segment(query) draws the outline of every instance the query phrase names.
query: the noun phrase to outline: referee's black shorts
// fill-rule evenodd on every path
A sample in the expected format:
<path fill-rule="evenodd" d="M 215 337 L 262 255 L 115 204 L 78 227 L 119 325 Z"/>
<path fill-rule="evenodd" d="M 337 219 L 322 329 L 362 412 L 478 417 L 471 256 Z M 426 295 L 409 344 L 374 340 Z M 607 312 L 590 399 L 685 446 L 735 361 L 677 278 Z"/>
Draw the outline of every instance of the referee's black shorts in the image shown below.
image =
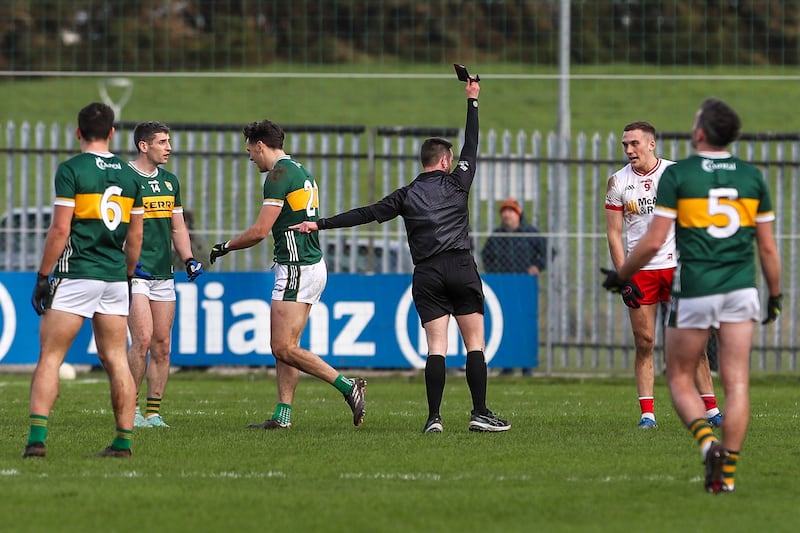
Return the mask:
<path fill-rule="evenodd" d="M 412 290 L 413 299 L 422 324 L 446 315 L 460 316 L 475 313 L 484 314 L 484 298 L 482 284 L 474 258 L 469 250 L 455 250 L 436 255 L 416 265 L 413 273 Z"/>

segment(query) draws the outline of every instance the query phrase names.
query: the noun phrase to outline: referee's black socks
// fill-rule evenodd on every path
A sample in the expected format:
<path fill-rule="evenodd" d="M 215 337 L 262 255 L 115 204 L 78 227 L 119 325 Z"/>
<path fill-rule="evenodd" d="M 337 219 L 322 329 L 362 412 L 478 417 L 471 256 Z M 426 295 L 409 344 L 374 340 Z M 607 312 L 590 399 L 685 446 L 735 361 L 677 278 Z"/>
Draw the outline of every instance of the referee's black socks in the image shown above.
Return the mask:
<path fill-rule="evenodd" d="M 439 414 L 440 407 L 446 380 L 446 371 L 445 356 L 441 355 L 428 355 L 425 368 L 425 379 L 427 396 L 429 411 L 429 418 Z"/>
<path fill-rule="evenodd" d="M 487 367 L 485 362 L 484 353 L 481 351 L 471 351 L 467 353 L 466 369 L 466 379 L 472 397 L 473 405 L 473 410 L 478 414 L 483 414 L 487 411 L 486 402 L 487 378 Z"/>

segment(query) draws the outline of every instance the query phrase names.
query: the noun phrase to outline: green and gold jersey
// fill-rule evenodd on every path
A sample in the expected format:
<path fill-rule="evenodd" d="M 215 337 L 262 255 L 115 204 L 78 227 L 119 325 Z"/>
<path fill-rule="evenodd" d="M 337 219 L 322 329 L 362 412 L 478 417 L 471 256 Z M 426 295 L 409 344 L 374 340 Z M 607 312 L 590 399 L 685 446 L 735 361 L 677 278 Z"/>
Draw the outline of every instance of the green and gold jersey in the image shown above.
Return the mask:
<path fill-rule="evenodd" d="M 172 237 L 172 215 L 183 213 L 179 182 L 175 175 L 159 167 L 152 174 L 145 174 L 135 167 L 133 163 L 128 164 L 136 172 L 142 187 L 142 200 L 144 207 L 144 231 L 142 248 L 139 260 L 144 270 L 152 275 L 157 279 L 173 279 Z"/>
<path fill-rule="evenodd" d="M 65 248 L 56 265 L 54 276 L 64 278 L 91 279 L 107 281 L 125 281 L 127 277 L 126 257 L 123 248 L 132 214 L 142 214 L 141 189 L 136 175 L 123 160 L 112 154 L 87 152 L 75 156 L 60 164 L 55 175 L 56 204 L 74 208 L 70 234 Z"/>
<path fill-rule="evenodd" d="M 306 221 L 318 221 L 319 197 L 317 184 L 309 172 L 299 163 L 286 156 L 278 160 L 271 171 L 266 176 L 263 189 L 263 205 L 282 207 L 281 212 L 274 224 L 272 230 L 274 241 L 274 261 L 280 264 L 297 265 L 308 265 L 318 263 L 322 257 L 317 231 L 305 235 L 287 228 L 292 225 Z"/>
<path fill-rule="evenodd" d="M 655 215 L 676 219 L 676 241 L 679 265 L 674 277 L 673 292 L 674 296 L 693 297 L 724 293 L 756 286 L 755 247 L 756 222 L 770 222 L 775 218 L 767 186 L 761 173 L 757 168 L 726 153 L 701 153 L 666 168 L 658 187 Z"/>

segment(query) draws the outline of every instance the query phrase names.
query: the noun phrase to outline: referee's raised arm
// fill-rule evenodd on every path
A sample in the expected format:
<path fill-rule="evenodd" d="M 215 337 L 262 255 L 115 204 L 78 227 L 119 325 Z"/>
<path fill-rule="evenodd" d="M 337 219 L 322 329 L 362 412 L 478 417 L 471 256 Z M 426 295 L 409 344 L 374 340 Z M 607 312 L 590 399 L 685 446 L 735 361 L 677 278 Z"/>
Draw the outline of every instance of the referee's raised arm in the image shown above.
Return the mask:
<path fill-rule="evenodd" d="M 467 108 L 464 142 L 459 157 L 459 161 L 452 173 L 458 179 L 460 183 L 465 189 L 469 189 L 475 176 L 479 130 L 478 97 L 480 90 L 480 83 L 469 79 L 466 84 Z"/>

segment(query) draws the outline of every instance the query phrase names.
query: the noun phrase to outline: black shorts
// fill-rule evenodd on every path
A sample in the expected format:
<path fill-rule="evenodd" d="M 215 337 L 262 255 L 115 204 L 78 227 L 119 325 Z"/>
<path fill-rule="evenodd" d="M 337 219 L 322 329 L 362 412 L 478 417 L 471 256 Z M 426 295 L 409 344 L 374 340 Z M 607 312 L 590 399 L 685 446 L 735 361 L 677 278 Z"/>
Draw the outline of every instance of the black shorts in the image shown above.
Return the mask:
<path fill-rule="evenodd" d="M 458 251 L 446 252 L 430 258 L 416 266 L 413 273 L 412 294 L 416 309 L 423 324 L 445 315 L 461 316 L 475 313 L 484 314 L 484 298 L 482 284 L 474 258 L 467 249 Z"/>

